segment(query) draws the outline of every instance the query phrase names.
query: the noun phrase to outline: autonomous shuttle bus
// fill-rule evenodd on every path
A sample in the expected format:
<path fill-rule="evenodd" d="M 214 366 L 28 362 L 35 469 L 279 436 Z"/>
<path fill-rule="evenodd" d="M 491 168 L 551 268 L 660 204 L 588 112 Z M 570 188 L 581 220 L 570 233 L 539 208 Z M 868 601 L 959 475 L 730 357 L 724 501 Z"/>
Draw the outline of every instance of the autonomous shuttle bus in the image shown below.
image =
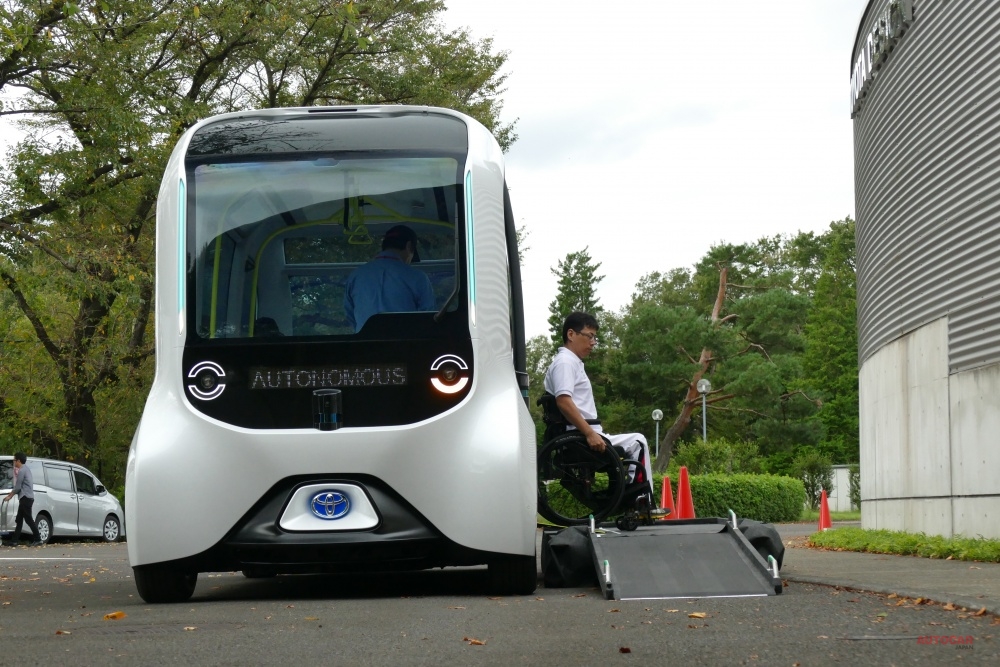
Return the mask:
<path fill-rule="evenodd" d="M 127 460 L 126 509 L 129 555 L 139 593 L 148 602 L 183 601 L 192 595 L 199 572 L 240 570 L 249 577 L 299 573 L 377 571 L 486 564 L 493 591 L 526 594 L 535 589 L 536 478 L 534 429 L 528 412 L 520 281 L 515 234 L 500 147 L 485 126 L 457 112 L 424 107 L 387 106 L 278 109 L 221 115 L 200 122 L 182 136 L 168 163 L 157 207 L 156 375 Z M 409 265 L 428 277 L 435 300 L 401 312 L 378 312 L 354 326 L 347 299 L 348 276 L 379 254 L 387 231 L 403 224 L 419 258 Z"/>

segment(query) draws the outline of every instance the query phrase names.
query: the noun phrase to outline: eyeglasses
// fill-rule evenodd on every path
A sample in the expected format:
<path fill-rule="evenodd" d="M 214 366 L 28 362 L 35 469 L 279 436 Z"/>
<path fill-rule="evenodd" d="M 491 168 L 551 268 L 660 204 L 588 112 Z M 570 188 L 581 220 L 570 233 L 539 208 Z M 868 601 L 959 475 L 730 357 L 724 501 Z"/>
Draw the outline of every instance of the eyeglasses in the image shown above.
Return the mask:
<path fill-rule="evenodd" d="M 594 343 L 598 343 L 599 341 L 597 335 L 593 333 L 577 331 L 578 330 L 572 330 L 576 333 L 587 338 Z"/>

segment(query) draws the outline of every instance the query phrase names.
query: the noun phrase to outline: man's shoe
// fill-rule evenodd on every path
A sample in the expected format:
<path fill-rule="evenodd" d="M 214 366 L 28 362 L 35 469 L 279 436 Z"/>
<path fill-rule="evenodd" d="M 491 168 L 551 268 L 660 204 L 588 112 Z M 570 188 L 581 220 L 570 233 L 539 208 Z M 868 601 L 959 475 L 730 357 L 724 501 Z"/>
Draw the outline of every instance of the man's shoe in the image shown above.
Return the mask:
<path fill-rule="evenodd" d="M 43 546 L 44 544 L 42 541 L 38 540 L 31 542 L 30 546 L 34 547 L 39 546 Z"/>

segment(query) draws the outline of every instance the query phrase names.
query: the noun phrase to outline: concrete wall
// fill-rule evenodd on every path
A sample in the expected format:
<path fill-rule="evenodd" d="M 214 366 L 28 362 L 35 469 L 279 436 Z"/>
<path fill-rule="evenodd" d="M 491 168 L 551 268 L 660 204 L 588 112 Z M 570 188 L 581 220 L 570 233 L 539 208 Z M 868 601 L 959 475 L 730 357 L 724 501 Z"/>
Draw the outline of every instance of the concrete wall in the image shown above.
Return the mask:
<path fill-rule="evenodd" d="M 945 316 L 887 344 L 863 363 L 860 374 L 861 483 L 863 527 L 953 536 L 958 535 L 1000 538 L 1000 449 L 996 446 L 1000 438 L 1000 364 L 949 374 L 948 359 L 948 322 Z"/>
<path fill-rule="evenodd" d="M 852 507 L 850 499 L 850 466 L 844 465 L 835 465 L 833 468 L 833 488 L 828 498 L 828 506 L 831 512 L 848 512 L 855 508 Z"/>

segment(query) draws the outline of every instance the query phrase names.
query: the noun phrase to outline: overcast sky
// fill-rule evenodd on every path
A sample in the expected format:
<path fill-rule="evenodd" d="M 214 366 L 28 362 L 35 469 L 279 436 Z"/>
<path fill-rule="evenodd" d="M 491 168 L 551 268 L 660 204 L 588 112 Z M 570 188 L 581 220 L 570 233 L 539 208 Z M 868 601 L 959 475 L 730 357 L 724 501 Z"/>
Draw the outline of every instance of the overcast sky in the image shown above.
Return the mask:
<path fill-rule="evenodd" d="M 597 289 L 602 306 L 615 311 L 628 303 L 638 280 L 647 273 L 694 265 L 714 243 L 753 241 L 763 236 L 826 231 L 830 222 L 854 215 L 852 127 L 848 109 L 851 49 L 866 0 L 805 1 L 778 0 L 691 2 L 676 0 L 503 0 L 447 0 L 446 25 L 469 28 L 475 37 L 493 37 L 495 49 L 509 51 L 503 120 L 515 121 L 519 138 L 507 155 L 507 177 L 516 221 L 530 230 L 523 266 L 527 335 L 548 334 L 548 306 L 556 293 L 556 279 L 550 271 L 567 253 L 587 248 L 605 277 Z"/>

